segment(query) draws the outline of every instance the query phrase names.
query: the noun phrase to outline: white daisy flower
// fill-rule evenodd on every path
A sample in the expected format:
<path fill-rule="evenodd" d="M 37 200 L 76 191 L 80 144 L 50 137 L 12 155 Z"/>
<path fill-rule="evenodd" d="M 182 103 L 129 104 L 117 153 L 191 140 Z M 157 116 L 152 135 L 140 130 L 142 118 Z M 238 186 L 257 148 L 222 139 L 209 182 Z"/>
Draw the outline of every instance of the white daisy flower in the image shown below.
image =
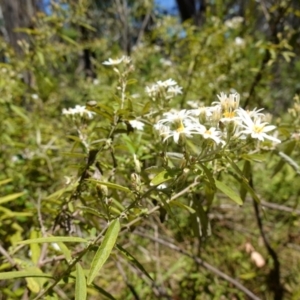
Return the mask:
<path fill-rule="evenodd" d="M 171 94 L 173 96 L 177 96 L 178 94 L 182 94 L 182 87 L 180 87 L 177 85 L 173 86 L 172 86 L 168 88 L 167 92 Z"/>
<path fill-rule="evenodd" d="M 199 121 L 191 116 L 191 111 L 185 110 L 179 111 L 173 111 L 164 113 L 165 118 L 161 120 L 154 126 L 159 129 L 164 137 L 164 141 L 170 138 L 174 139 L 175 143 L 178 143 L 180 137 L 192 137 L 193 134 L 200 134 L 199 132 L 203 126 L 199 122 Z"/>
<path fill-rule="evenodd" d="M 177 82 L 170 78 L 170 79 L 163 81 L 159 81 L 158 80 L 157 85 L 162 86 L 166 88 L 169 87 L 176 85 L 177 85 Z"/>
<path fill-rule="evenodd" d="M 113 59 L 109 58 L 108 60 L 103 62 L 102 64 L 105 65 L 117 65 L 123 62 L 126 64 L 130 63 L 131 59 L 130 58 L 126 56 L 122 56 L 121 58 Z"/>
<path fill-rule="evenodd" d="M 77 115 L 77 114 L 81 116 L 81 117 L 85 115 L 90 119 L 92 119 L 95 113 L 88 110 L 87 110 L 85 106 L 76 105 L 75 108 L 64 109 L 62 110 L 62 114 L 67 115 Z"/>
<path fill-rule="evenodd" d="M 145 124 L 137 120 L 130 120 L 129 122 L 132 127 L 138 130 L 143 130 L 144 128 L 144 126 Z"/>
<path fill-rule="evenodd" d="M 192 121 L 193 122 L 197 122 L 191 115 L 191 111 L 189 110 L 183 109 L 185 110 L 176 111 L 172 111 L 164 113 L 163 116 L 165 116 L 165 118 L 160 120 L 158 123 L 164 124 L 168 123 L 172 123 L 177 122 L 184 121 L 188 119 Z"/>
<path fill-rule="evenodd" d="M 147 94 L 151 97 L 155 97 L 157 95 L 158 91 L 158 87 L 157 85 L 153 85 L 149 87 L 147 85 L 145 89 Z"/>
<path fill-rule="evenodd" d="M 204 139 L 213 139 L 216 144 L 220 144 L 220 143 L 224 145 L 225 143 L 226 142 L 221 139 L 222 133 L 215 128 L 216 127 L 211 127 L 210 129 L 206 129 L 203 125 L 203 127 L 198 129 L 200 134 L 201 134 Z"/>
<path fill-rule="evenodd" d="M 211 104 L 221 105 L 223 111 L 234 110 L 238 108 L 239 107 L 240 99 L 240 95 L 237 93 L 232 93 L 228 95 L 222 92 L 218 95 L 217 96 L 219 100 L 218 102 L 214 102 Z"/>
<path fill-rule="evenodd" d="M 169 131 L 169 133 L 165 136 L 164 141 L 165 141 L 169 138 L 173 138 L 174 142 L 177 143 L 179 142 L 179 138 L 181 137 L 185 138 L 186 137 L 191 138 L 193 134 L 200 134 L 201 128 L 201 127 L 205 127 L 199 123 L 198 126 L 195 126 L 195 124 L 189 122 L 185 122 L 185 125 L 182 121 L 179 126 L 174 130 Z"/>
<path fill-rule="evenodd" d="M 250 135 L 253 139 L 257 139 L 263 142 L 265 138 L 274 142 L 280 143 L 282 142 L 278 139 L 274 137 L 267 134 L 267 133 L 273 130 L 277 127 L 273 125 L 266 125 L 269 123 L 265 122 L 262 122 L 260 117 L 256 118 L 253 121 L 252 119 L 248 113 L 244 110 L 239 108 L 238 112 L 241 123 L 240 126 L 244 128 L 244 129 L 240 131 L 241 134 Z"/>

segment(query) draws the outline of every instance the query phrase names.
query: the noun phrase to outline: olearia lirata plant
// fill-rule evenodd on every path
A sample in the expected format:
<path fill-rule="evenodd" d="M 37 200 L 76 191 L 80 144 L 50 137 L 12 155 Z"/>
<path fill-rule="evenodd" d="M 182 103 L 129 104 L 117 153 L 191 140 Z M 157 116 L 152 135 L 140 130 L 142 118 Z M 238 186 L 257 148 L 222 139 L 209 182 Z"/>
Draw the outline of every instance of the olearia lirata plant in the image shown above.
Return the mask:
<path fill-rule="evenodd" d="M 163 190 L 163 199 L 167 194 L 169 198 L 177 192 L 193 183 L 198 182 L 198 189 L 203 190 L 205 194 L 209 193 L 211 199 L 217 188 L 241 205 L 244 200 L 235 195 L 233 190 L 225 190 L 221 181 L 221 173 L 229 173 L 244 186 L 249 193 L 255 193 L 248 183 L 249 170 L 245 173 L 240 166 L 240 162 L 255 162 L 258 154 L 267 150 L 273 150 L 280 141 L 277 136 L 276 126 L 268 124 L 269 115 L 265 115 L 262 108 L 255 108 L 251 110 L 243 109 L 240 105 L 240 95 L 236 92 L 228 94 L 220 93 L 209 107 L 195 101 L 187 101 L 188 108 L 179 110 L 172 108 L 172 100 L 182 93 L 182 89 L 174 79 L 167 79 L 148 86 L 144 89 L 150 100 L 145 105 L 140 103 L 141 109 L 136 109 L 137 105 L 132 105 L 132 101 L 127 92 L 128 77 L 134 70 L 130 57 L 124 56 L 117 59 L 109 59 L 102 64 L 112 67 L 118 78 L 117 94 L 119 94 L 117 104 L 112 106 L 94 101 L 86 103 L 88 105 L 63 110 L 63 114 L 73 118 L 79 137 L 86 151 L 88 163 L 80 177 L 79 185 L 85 180 L 92 180 L 98 176 L 87 174 L 89 169 L 97 160 L 96 156 L 109 149 L 112 156 L 112 167 L 107 176 L 100 167 L 98 177 L 101 182 L 102 189 L 108 195 L 107 187 L 112 187 L 112 183 L 121 185 L 124 181 L 125 174 L 118 179 L 115 173 L 119 165 L 116 149 L 120 142 L 117 137 L 122 133 L 126 142 L 128 142 L 128 136 L 137 131 L 140 139 L 148 140 L 151 133 L 149 148 L 157 151 L 151 154 L 142 152 L 149 141 L 144 141 L 142 149 L 139 149 L 128 158 L 133 166 L 134 172 L 131 172 L 127 188 L 133 191 L 134 201 L 129 201 L 128 206 L 119 214 L 127 218 L 130 210 L 136 205 L 140 207 L 141 201 L 145 195 L 159 198 Z M 111 128 L 107 129 L 107 136 L 97 137 L 97 141 L 90 140 L 86 131 L 82 132 L 81 122 L 97 116 L 108 118 Z M 148 156 L 152 158 L 141 162 L 138 157 Z M 90 149 L 94 149 L 93 160 L 91 161 Z M 103 144 L 97 150 L 93 145 Z M 107 220 L 112 219 L 108 212 Z M 121 162 L 124 162 L 123 152 Z M 106 198 L 105 203 L 110 203 Z"/>
<path fill-rule="evenodd" d="M 251 164 L 260 160 L 262 155 L 275 149 L 280 142 L 275 126 L 269 124 L 269 116 L 263 113 L 263 108 L 256 108 L 247 111 L 240 106 L 240 95 L 235 92 L 228 95 L 221 92 L 209 107 L 195 101 L 187 101 L 188 108 L 179 110 L 175 109 L 175 98 L 182 94 L 182 89 L 173 78 L 157 82 L 145 88 L 146 96 L 132 95 L 128 91 L 135 81 L 129 77 L 134 70 L 131 59 L 126 56 L 116 59 L 110 59 L 104 62 L 105 66 L 112 67 L 118 78 L 118 83 L 113 97 L 108 96 L 108 101 L 88 101 L 85 107 L 78 105 L 74 108 L 64 109 L 62 113 L 72 120 L 78 135 L 69 137 L 75 142 L 72 148 L 73 153 L 79 146 L 84 153 L 76 153 L 76 157 L 85 157 L 79 168 L 77 175 L 71 174 L 66 183 L 64 207 L 68 207 L 73 215 L 90 215 L 85 220 L 87 228 L 94 229 L 100 232 L 74 262 L 75 263 L 99 241 L 108 228 L 103 243 L 113 240 L 115 242 L 120 231 L 138 226 L 142 221 L 156 212 L 166 211 L 170 217 L 176 218 L 173 212 L 173 207 L 186 210 L 199 226 L 195 232 L 202 237 L 210 233 L 209 221 L 206 215 L 218 191 L 224 194 L 239 205 L 243 203 L 248 192 L 256 202 L 261 201 L 251 183 Z M 108 252 L 101 246 L 94 258 L 88 277 L 88 283 L 92 282 L 114 246 L 110 242 Z M 65 213 L 61 208 L 60 214 Z"/>

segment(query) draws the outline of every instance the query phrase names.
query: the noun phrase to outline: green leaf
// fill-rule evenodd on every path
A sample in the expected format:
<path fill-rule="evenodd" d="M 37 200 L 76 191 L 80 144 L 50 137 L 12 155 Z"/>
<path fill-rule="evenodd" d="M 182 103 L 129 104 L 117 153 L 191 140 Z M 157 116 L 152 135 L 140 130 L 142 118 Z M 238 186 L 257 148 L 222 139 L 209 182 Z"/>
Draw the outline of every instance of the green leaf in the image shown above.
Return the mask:
<path fill-rule="evenodd" d="M 206 237 L 210 235 L 211 231 L 209 221 L 207 215 L 207 214 L 204 210 L 202 205 L 198 199 L 194 199 L 192 204 L 193 208 L 194 208 L 196 213 L 191 215 L 192 225 L 195 236 L 200 237 Z"/>
<path fill-rule="evenodd" d="M 131 85 L 137 83 L 137 79 L 132 78 L 127 80 L 127 85 Z"/>
<path fill-rule="evenodd" d="M 70 261 L 72 258 L 71 252 L 64 243 L 60 242 L 56 244 L 59 246 L 59 247 L 61 251 L 65 256 L 66 260 Z"/>
<path fill-rule="evenodd" d="M 255 190 L 249 185 L 249 180 L 246 178 L 245 178 L 243 173 L 239 168 L 229 157 L 225 157 L 231 165 L 236 172 L 237 174 L 233 173 L 231 174 L 238 182 L 244 186 L 244 187 L 258 203 L 260 203 L 260 199 L 259 198 L 256 194 Z M 238 173 L 239 176 L 237 176 Z"/>
<path fill-rule="evenodd" d="M 76 242 L 82 243 L 80 242 L 87 243 L 88 241 L 82 238 L 78 237 L 67 237 L 59 236 L 55 236 L 53 237 L 45 237 L 33 239 L 21 241 L 17 243 L 19 244 L 23 244 L 40 243 L 50 243 L 69 242 L 73 242 L 78 243 Z"/>
<path fill-rule="evenodd" d="M 129 261 L 130 262 L 134 264 L 138 269 L 150 279 L 153 281 L 153 279 L 151 277 L 139 261 L 134 257 L 125 249 L 120 245 L 118 244 L 117 243 L 116 247 Z"/>
<path fill-rule="evenodd" d="M 88 181 L 97 183 L 98 184 L 106 186 L 112 189 L 120 190 L 128 193 L 131 193 L 131 190 L 129 188 L 116 184 L 108 182 L 100 181 L 93 179 L 88 179 Z"/>
<path fill-rule="evenodd" d="M 55 199 L 55 200 L 59 198 L 66 192 L 67 192 L 71 191 L 77 187 L 78 183 L 79 182 L 75 182 L 75 183 L 68 185 L 68 186 L 56 191 L 52 194 L 51 194 L 44 199 L 48 200 Z"/>
<path fill-rule="evenodd" d="M 253 161 L 254 162 L 261 162 L 266 160 L 266 155 L 264 154 L 260 154 L 256 153 L 254 154 L 245 154 L 241 155 L 241 159 L 242 158 L 245 160 L 247 160 L 251 162 Z"/>
<path fill-rule="evenodd" d="M 12 181 L 12 180 L 13 179 L 10 178 L 0 181 L 0 186 Z"/>
<path fill-rule="evenodd" d="M 240 274 L 239 277 L 240 278 L 244 280 L 249 280 L 254 278 L 257 277 L 257 273 L 253 272 L 249 272 L 249 273 Z"/>
<path fill-rule="evenodd" d="M 107 298 L 111 300 L 116 300 L 112 295 L 99 286 L 93 283 L 93 285 L 94 289 L 95 289 Z"/>
<path fill-rule="evenodd" d="M 193 214 L 194 213 L 196 212 L 193 208 L 178 201 L 174 200 L 169 203 L 170 206 L 176 206 L 184 209 L 188 211 Z"/>
<path fill-rule="evenodd" d="M 36 277 L 41 277 L 52 278 L 51 274 L 47 274 L 37 271 L 14 271 L 10 272 L 4 272 L 0 273 L 0 280 L 14 279 L 17 278 Z"/>
<path fill-rule="evenodd" d="M 151 102 L 147 102 L 144 106 L 142 110 L 141 115 L 145 115 L 146 114 L 150 111 L 151 107 L 152 102 L 151 104 Z"/>
<path fill-rule="evenodd" d="M 79 46 L 78 45 L 74 40 L 67 36 L 62 34 L 58 34 L 62 39 L 71 44 L 75 46 Z"/>
<path fill-rule="evenodd" d="M 116 242 L 120 229 L 120 223 L 119 219 L 114 219 L 116 220 L 112 221 L 108 228 L 104 238 L 93 259 L 91 266 L 91 268 L 88 275 L 87 284 L 90 285 L 99 272 L 102 267 L 106 261 L 109 257 L 112 250 Z"/>
<path fill-rule="evenodd" d="M 241 178 L 236 174 L 232 172 L 229 172 L 229 174 L 234 177 L 236 181 L 240 184 L 249 192 L 253 199 L 259 203 L 260 203 L 260 200 L 256 193 L 254 189 L 249 185 L 247 180 L 243 178 Z"/>
<path fill-rule="evenodd" d="M 75 295 L 75 300 L 85 300 L 87 295 L 87 291 L 86 280 L 83 270 L 80 264 L 81 263 L 76 263 L 76 276 Z"/>
<path fill-rule="evenodd" d="M 251 165 L 250 161 L 246 160 L 245 159 L 243 170 L 243 174 L 244 178 L 249 181 L 250 180 L 251 170 Z M 246 188 L 245 184 L 242 183 L 240 189 L 240 197 L 244 202 L 247 194 L 248 189 Z"/>
<path fill-rule="evenodd" d="M 79 158 L 86 158 L 86 154 L 73 152 L 60 152 L 61 155 L 70 157 Z"/>
<path fill-rule="evenodd" d="M 40 245 L 33 243 L 34 244 L 30 244 L 31 257 L 32 261 L 35 265 L 38 263 L 40 256 L 41 252 Z M 32 239 L 39 238 L 40 234 L 40 232 L 36 230 L 32 230 L 30 234 L 30 239 Z"/>
<path fill-rule="evenodd" d="M 173 179 L 179 172 L 178 170 L 163 170 L 163 171 L 159 173 L 151 180 L 150 185 L 152 186 L 156 186 L 161 184 L 165 182 Z"/>
<path fill-rule="evenodd" d="M 216 187 L 231 199 L 239 205 L 242 205 L 243 203 L 243 202 L 239 195 L 238 195 L 230 188 L 222 182 L 217 180 L 215 180 Z"/>
<path fill-rule="evenodd" d="M 31 121 L 29 117 L 24 113 L 20 107 L 14 105 L 10 105 L 10 107 L 15 114 L 16 114 L 24 120 L 25 122 L 30 123 Z"/>
<path fill-rule="evenodd" d="M 166 170 L 162 167 L 156 166 L 152 166 L 145 169 L 146 174 L 147 173 L 152 174 L 157 174 L 163 171 L 164 170 Z"/>
<path fill-rule="evenodd" d="M 294 140 L 291 141 L 287 143 L 286 144 L 282 152 L 277 151 L 277 155 L 281 156 L 281 159 L 275 167 L 272 176 L 273 177 L 281 170 L 285 163 L 287 163 L 287 160 L 281 155 L 280 154 L 284 153 L 285 155 L 290 156 L 296 145 L 296 141 Z"/>
<path fill-rule="evenodd" d="M 45 64 L 45 59 L 43 53 L 39 51 L 36 52 L 36 53 L 41 65 L 44 66 Z"/>
<path fill-rule="evenodd" d="M 27 287 L 29 288 L 31 292 L 35 293 L 39 293 L 41 290 L 46 281 L 48 281 L 46 278 L 42 277 L 26 277 L 25 279 L 27 283 Z M 26 271 L 29 272 L 36 272 L 42 275 L 43 273 L 40 269 L 34 266 L 32 266 Z"/>
<path fill-rule="evenodd" d="M 200 163 L 200 165 L 208 179 L 211 186 L 209 187 L 213 190 L 216 190 L 215 181 L 212 173 L 204 164 Z"/>
<path fill-rule="evenodd" d="M 24 195 L 26 193 L 22 192 L 21 193 L 17 193 L 9 195 L 2 197 L 0 197 L 0 204 L 2 204 L 16 199 L 17 198 L 18 198 Z"/>

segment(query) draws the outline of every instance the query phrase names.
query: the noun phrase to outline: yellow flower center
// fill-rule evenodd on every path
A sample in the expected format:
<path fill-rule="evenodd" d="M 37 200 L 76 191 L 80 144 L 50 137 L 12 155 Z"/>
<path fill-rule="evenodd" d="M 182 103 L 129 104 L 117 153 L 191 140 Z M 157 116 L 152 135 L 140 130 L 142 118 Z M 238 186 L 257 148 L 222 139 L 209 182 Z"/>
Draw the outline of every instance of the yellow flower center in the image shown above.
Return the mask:
<path fill-rule="evenodd" d="M 175 130 L 180 133 L 181 132 L 183 132 L 185 128 L 181 120 L 180 121 L 178 128 Z"/>
<path fill-rule="evenodd" d="M 235 112 L 234 111 L 230 111 L 226 110 L 223 115 L 224 115 L 225 118 L 230 118 L 231 119 L 235 117 Z"/>
<path fill-rule="evenodd" d="M 261 126 L 257 125 L 254 125 L 253 127 L 253 131 L 257 133 L 259 133 L 263 132 L 264 126 L 265 125 L 259 125 Z"/>

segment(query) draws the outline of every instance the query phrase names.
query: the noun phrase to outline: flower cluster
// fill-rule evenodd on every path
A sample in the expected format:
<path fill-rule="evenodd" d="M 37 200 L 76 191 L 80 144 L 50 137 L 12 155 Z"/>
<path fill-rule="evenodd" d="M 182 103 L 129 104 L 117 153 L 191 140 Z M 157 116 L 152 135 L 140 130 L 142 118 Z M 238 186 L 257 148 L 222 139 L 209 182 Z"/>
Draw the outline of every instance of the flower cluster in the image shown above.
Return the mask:
<path fill-rule="evenodd" d="M 90 119 L 92 119 L 95 113 L 88 110 L 87 110 L 85 106 L 76 105 L 75 108 L 63 109 L 62 112 L 63 115 L 70 115 L 75 116 L 73 115 L 78 115 L 82 117 L 85 116 L 89 118 Z"/>
<path fill-rule="evenodd" d="M 113 59 L 109 58 L 108 60 L 103 62 L 102 64 L 105 65 L 117 65 L 123 63 L 127 64 L 126 65 L 130 63 L 131 62 L 131 58 L 127 56 L 122 56 L 122 57 L 117 59 Z"/>
<path fill-rule="evenodd" d="M 212 106 L 206 107 L 204 106 L 187 110 L 186 109 L 179 111 L 172 110 L 163 114 L 164 117 L 153 126 L 158 130 L 164 141 L 172 137 L 176 144 L 180 139 L 190 138 L 196 135 L 203 139 L 209 139 L 213 141 L 217 144 L 224 145 L 232 138 L 239 139 L 248 139 L 246 138 L 256 139 L 260 141 L 269 140 L 275 143 L 280 143 L 281 141 L 268 133 L 276 128 L 276 127 L 265 122 L 265 115 L 261 112 L 263 109 L 255 109 L 251 111 L 247 111 L 240 107 L 239 108 L 240 96 L 237 92 L 228 95 L 221 93 L 218 97 L 219 101 L 213 102 Z"/>
<path fill-rule="evenodd" d="M 182 87 L 178 86 L 177 82 L 172 79 L 170 79 L 163 81 L 159 81 L 155 84 L 149 87 L 147 85 L 146 90 L 147 94 L 154 100 L 156 100 L 156 98 L 161 97 L 165 99 L 170 99 L 177 95 L 182 94 Z"/>

